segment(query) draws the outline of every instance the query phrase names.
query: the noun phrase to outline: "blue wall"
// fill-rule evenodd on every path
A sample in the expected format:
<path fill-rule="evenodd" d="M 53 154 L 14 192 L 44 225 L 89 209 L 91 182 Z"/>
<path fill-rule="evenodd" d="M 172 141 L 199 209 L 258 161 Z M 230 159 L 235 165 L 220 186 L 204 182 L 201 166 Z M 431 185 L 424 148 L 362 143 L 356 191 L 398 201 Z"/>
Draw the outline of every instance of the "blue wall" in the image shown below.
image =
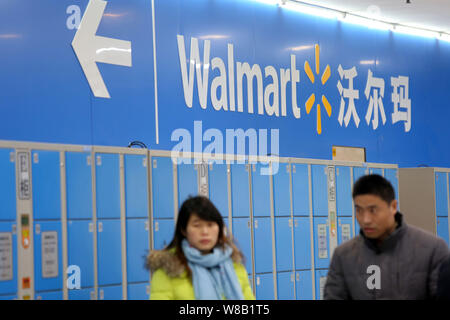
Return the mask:
<path fill-rule="evenodd" d="M 366 147 L 369 162 L 398 163 L 401 167 L 422 165 L 450 167 L 447 122 L 450 112 L 446 105 L 449 97 L 446 76 L 450 68 L 450 44 L 441 41 L 364 28 L 336 21 L 314 17 L 247 0 L 155 0 L 155 16 L 159 144 L 156 143 L 152 13 L 151 2 L 142 0 L 109 0 L 96 35 L 132 41 L 132 68 L 97 63 L 110 95 L 110 99 L 94 97 L 71 45 L 76 29 L 68 29 L 65 22 L 72 16 L 65 11 L 71 5 L 79 5 L 82 14 L 88 5 L 88 0 L 33 1 L 17 0 L 0 2 L 0 140 L 14 140 L 94 145 L 126 146 L 132 140 L 144 141 L 149 148 L 171 150 L 178 142 L 171 141 L 171 133 L 178 128 L 185 128 L 193 134 L 194 120 L 203 120 L 203 133 L 209 128 L 218 128 L 225 137 L 225 129 L 279 129 L 280 142 L 279 155 L 284 156 L 330 159 L 332 145 Z M 291 82 L 286 85 L 286 116 L 258 115 L 256 84 L 254 80 L 254 114 L 247 113 L 247 88 L 244 84 L 244 112 L 213 110 L 209 88 L 220 71 L 209 68 L 207 109 L 200 107 L 196 77 L 194 81 L 192 109 L 186 106 L 183 89 L 177 35 L 183 35 L 187 60 L 190 55 L 191 37 L 198 38 L 200 58 L 203 62 L 204 40 L 210 40 L 210 61 L 215 57 L 222 59 L 228 74 L 228 43 L 233 45 L 235 73 L 237 61 L 260 65 L 263 75 L 263 89 L 272 83 L 271 77 L 264 77 L 264 67 L 274 66 L 280 80 L 280 68 L 291 68 L 291 55 L 295 55 L 300 80 L 297 84 L 297 101 L 301 114 L 299 120 L 293 116 L 291 101 Z M 359 127 L 351 120 L 347 127 L 339 124 L 338 117 L 341 98 L 337 86 L 339 80 L 346 89 L 349 82 L 339 78 L 338 65 L 345 69 L 356 68 L 358 74 L 354 81 L 354 89 L 359 90 L 359 99 L 354 101 L 360 121 Z M 383 102 L 387 120 L 375 129 L 367 124 L 365 118 L 369 102 L 364 93 L 369 69 L 385 82 Z M 391 77 L 409 76 L 409 98 L 411 102 L 411 131 L 405 132 L 404 121 L 392 124 Z M 318 135 L 316 127 L 316 106 L 319 101 L 321 105 L 322 133 Z M 316 102 L 308 115 L 304 105 L 311 93 L 315 93 Z M 315 73 L 315 44 L 320 45 L 320 74 Z M 316 81 L 312 85 L 304 69 L 305 60 L 311 65 Z M 329 79 L 323 86 L 319 79 L 328 64 L 332 73 Z M 327 115 L 320 98 L 324 94 L 332 107 L 331 117 Z"/>

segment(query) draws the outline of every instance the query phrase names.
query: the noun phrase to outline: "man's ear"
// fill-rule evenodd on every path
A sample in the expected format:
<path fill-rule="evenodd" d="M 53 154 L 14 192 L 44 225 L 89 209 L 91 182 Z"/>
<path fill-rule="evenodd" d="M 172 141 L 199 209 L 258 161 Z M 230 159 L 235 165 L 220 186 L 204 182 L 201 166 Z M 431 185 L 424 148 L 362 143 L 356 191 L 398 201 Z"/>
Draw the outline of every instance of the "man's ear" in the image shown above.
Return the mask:
<path fill-rule="evenodd" d="M 391 211 L 395 216 L 395 214 L 397 211 L 398 202 L 395 198 L 393 201 L 392 199 L 390 206 Z"/>

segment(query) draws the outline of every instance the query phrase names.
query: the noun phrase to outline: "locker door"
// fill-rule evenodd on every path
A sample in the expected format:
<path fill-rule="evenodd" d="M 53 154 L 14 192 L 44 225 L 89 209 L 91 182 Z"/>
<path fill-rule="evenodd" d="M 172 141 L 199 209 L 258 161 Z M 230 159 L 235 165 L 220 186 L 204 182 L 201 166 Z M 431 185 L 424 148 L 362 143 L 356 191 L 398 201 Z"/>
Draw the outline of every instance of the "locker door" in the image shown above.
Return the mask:
<path fill-rule="evenodd" d="M 152 180 L 153 214 L 153 218 L 174 218 L 174 205 L 173 182 L 173 164 L 171 158 L 156 157 L 152 157 Z"/>
<path fill-rule="evenodd" d="M 79 290 L 69 290 L 68 292 L 69 296 L 69 300 L 94 300 L 95 298 L 95 294 L 94 289 L 81 289 Z"/>
<path fill-rule="evenodd" d="M 239 164 L 231 164 L 231 181 L 232 203 L 232 217 L 250 217 L 249 183 L 248 169 L 247 165 Z"/>
<path fill-rule="evenodd" d="M 265 217 L 263 218 L 258 218 L 254 219 L 254 238 L 255 260 L 255 273 L 273 272 L 272 246 L 272 241 L 271 222 L 270 218 Z"/>
<path fill-rule="evenodd" d="M 38 300 L 63 300 L 63 292 L 61 291 L 53 291 L 51 292 L 44 292 L 36 293 L 35 295 L 35 299 Z"/>
<path fill-rule="evenodd" d="M 342 244 L 344 242 L 349 240 L 354 237 L 353 236 L 352 227 L 352 218 L 350 217 L 342 217 L 338 218 L 338 245 Z"/>
<path fill-rule="evenodd" d="M 198 195 L 198 190 L 197 171 L 194 166 L 194 164 L 184 164 L 182 163 L 177 166 L 178 172 L 178 197 L 179 203 L 178 207 L 180 207 L 186 199 L 190 196 L 194 196 Z"/>
<path fill-rule="evenodd" d="M 435 194 L 436 200 L 436 215 L 439 216 L 444 217 L 448 217 L 448 209 L 447 186 L 447 174 L 444 172 L 436 172 L 435 175 L 435 186 L 436 190 Z"/>
<path fill-rule="evenodd" d="M 292 260 L 293 256 L 292 245 L 292 219 L 288 217 L 275 217 L 275 249 L 276 255 L 277 271 L 292 271 L 293 269 Z"/>
<path fill-rule="evenodd" d="M 101 219 L 106 218 L 113 218 L 120 219 L 120 189 L 119 166 L 119 155 L 113 154 L 96 154 L 96 189 L 97 211 L 97 218 Z"/>
<path fill-rule="evenodd" d="M 88 219 L 92 218 L 92 183 L 91 164 L 92 162 L 91 155 L 87 153 L 67 152 L 66 155 L 66 168 L 67 200 L 67 215 L 68 219 Z"/>
<path fill-rule="evenodd" d="M 354 167 L 353 170 L 354 170 L 353 177 L 354 182 L 355 182 L 361 177 L 365 175 L 369 174 L 369 169 L 364 167 Z"/>
<path fill-rule="evenodd" d="M 398 170 L 396 169 L 385 169 L 385 178 L 391 183 L 393 187 L 395 192 L 395 196 L 397 200 L 399 199 L 398 196 Z"/>
<path fill-rule="evenodd" d="M 279 169 L 276 175 L 273 176 L 274 196 L 274 212 L 275 216 L 291 216 L 290 195 L 290 184 L 289 173 L 290 165 L 286 163 L 279 163 Z"/>
<path fill-rule="evenodd" d="M 98 294 L 99 300 L 121 300 L 123 299 L 122 294 L 122 286 L 108 286 L 106 287 L 100 287 L 99 290 Z"/>
<path fill-rule="evenodd" d="M 315 268 L 322 269 L 328 268 L 329 264 L 329 227 L 328 223 L 327 218 L 323 217 L 324 218 L 314 218 L 314 240 L 315 262 Z"/>
<path fill-rule="evenodd" d="M 62 253 L 61 222 L 49 221 L 35 221 L 34 226 L 35 230 L 34 234 L 35 282 L 35 291 L 49 291 L 62 289 L 63 285 L 62 264 Z"/>
<path fill-rule="evenodd" d="M 274 294 L 273 276 L 272 273 L 268 273 L 264 274 L 256 274 L 255 280 L 256 284 L 256 300 L 274 300 L 275 297 Z"/>
<path fill-rule="evenodd" d="M 448 218 L 442 217 L 437 217 L 437 235 L 446 241 L 447 245 L 449 245 L 449 233 Z"/>
<path fill-rule="evenodd" d="M 13 227 L 16 224 L 12 222 L 0 222 L 0 295 L 15 295 L 18 289 L 17 286 L 17 237 L 16 232 L 13 232 Z"/>
<path fill-rule="evenodd" d="M 278 292 L 277 299 L 280 300 L 295 300 L 295 291 L 294 287 L 295 277 L 295 273 L 291 272 L 279 272 L 277 275 L 277 288 Z"/>
<path fill-rule="evenodd" d="M 313 210 L 313 216 L 328 216 L 328 196 L 327 177 L 326 170 L 327 166 L 323 165 L 311 165 L 312 177 L 312 188 Z"/>
<path fill-rule="evenodd" d="M 61 203 L 60 180 L 60 165 L 59 152 L 53 151 L 32 151 L 32 172 L 33 194 L 33 214 L 34 220 L 47 219 L 61 219 Z"/>
<path fill-rule="evenodd" d="M 268 167 L 265 165 L 258 164 L 251 164 L 252 172 L 252 185 L 253 207 L 253 216 L 266 217 L 270 217 L 271 213 L 270 194 L 270 183 L 271 175 L 262 175 L 262 169 Z"/>
<path fill-rule="evenodd" d="M 144 266 L 149 250 L 149 235 L 148 220 L 144 219 L 127 219 L 126 233 L 127 241 L 127 282 L 138 282 L 149 281 L 149 273 Z"/>
<path fill-rule="evenodd" d="M 169 244 L 173 237 L 175 228 L 174 221 L 173 219 L 157 219 L 159 220 L 154 220 L 154 249 L 156 250 L 160 250 L 164 248 Z"/>
<path fill-rule="evenodd" d="M 121 224 L 120 220 L 116 219 L 114 220 L 99 220 L 98 223 L 98 282 L 99 286 L 115 284 L 120 284 L 122 281 L 121 247 Z"/>
<path fill-rule="evenodd" d="M 383 169 L 379 168 L 369 168 L 369 174 L 377 174 L 383 176 Z"/>
<path fill-rule="evenodd" d="M 338 166 L 335 168 L 336 184 L 336 196 L 337 216 L 352 216 L 352 193 L 351 186 L 350 167 Z"/>
<path fill-rule="evenodd" d="M 311 270 L 306 270 L 304 271 L 297 271 L 296 274 L 296 296 L 297 300 L 313 300 L 312 281 L 312 279 Z"/>
<path fill-rule="evenodd" d="M 244 255 L 245 259 L 245 266 L 248 273 L 252 273 L 252 258 L 251 235 L 251 227 L 249 218 L 232 218 L 232 224 L 233 238 L 238 247 Z"/>
<path fill-rule="evenodd" d="M 150 296 L 149 298 L 150 287 L 148 282 L 143 282 L 145 283 L 139 283 L 129 284 L 127 288 L 127 295 L 128 293 L 127 299 L 130 300 L 149 300 Z"/>
<path fill-rule="evenodd" d="M 11 300 L 17 300 L 17 296 L 15 295 L 0 295 L 0 301 Z"/>
<path fill-rule="evenodd" d="M 147 164 L 147 157 L 143 155 L 124 155 L 125 177 L 125 188 L 126 210 L 126 218 L 146 218 L 149 216 L 148 207 L 148 187 Z"/>
<path fill-rule="evenodd" d="M 298 270 L 311 269 L 311 240 L 310 221 L 310 217 L 294 217 L 294 235 L 295 269 Z"/>
<path fill-rule="evenodd" d="M 212 201 L 223 217 L 228 217 L 228 191 L 227 168 L 227 164 L 210 164 L 209 167 L 208 177 L 209 183 L 209 199 Z"/>
<path fill-rule="evenodd" d="M 0 221 L 16 220 L 16 190 L 14 154 L 14 150 L 10 149 L 0 149 L 0 193 L 2 196 L 2 203 L 0 207 Z"/>
<path fill-rule="evenodd" d="M 316 300 L 323 300 L 324 287 L 326 282 L 328 270 L 316 270 L 315 278 L 316 282 Z"/>
<path fill-rule="evenodd" d="M 68 221 L 68 265 L 76 265 L 80 267 L 81 273 L 81 288 L 94 287 L 94 275 L 93 252 L 93 226 L 92 222 L 88 220 L 89 221 Z M 74 292 L 80 290 L 71 290 L 68 292 Z"/>
<path fill-rule="evenodd" d="M 308 165 L 304 164 L 292 164 L 292 183 L 293 205 L 293 212 L 295 216 L 309 216 L 310 212 L 309 199 L 309 184 Z"/>

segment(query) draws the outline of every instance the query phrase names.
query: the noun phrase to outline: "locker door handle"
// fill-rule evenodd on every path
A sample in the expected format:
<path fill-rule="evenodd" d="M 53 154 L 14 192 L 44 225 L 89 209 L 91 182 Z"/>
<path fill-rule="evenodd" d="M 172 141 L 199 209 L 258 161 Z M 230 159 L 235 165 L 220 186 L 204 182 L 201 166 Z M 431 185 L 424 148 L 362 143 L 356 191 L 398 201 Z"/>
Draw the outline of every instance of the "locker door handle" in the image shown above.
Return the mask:
<path fill-rule="evenodd" d="M 293 272 L 291 275 L 291 282 L 295 282 L 295 276 Z"/>
<path fill-rule="evenodd" d="M 159 231 L 159 223 L 157 222 L 155 222 L 155 231 Z"/>
<path fill-rule="evenodd" d="M 89 223 L 89 232 L 91 232 L 91 234 L 94 230 L 94 228 L 93 223 Z"/>
<path fill-rule="evenodd" d="M 258 227 L 258 220 L 255 220 L 255 229 L 259 228 Z"/>
<path fill-rule="evenodd" d="M 299 273 L 296 273 L 296 279 L 298 283 L 300 280 Z"/>
<path fill-rule="evenodd" d="M 260 276 L 256 277 L 256 285 L 259 286 L 260 284 L 260 277 L 258 277 Z"/>
<path fill-rule="evenodd" d="M 100 298 L 99 296 L 100 300 L 104 300 L 104 291 L 105 290 L 101 289 L 99 294 Z"/>
<path fill-rule="evenodd" d="M 35 231 L 37 236 L 38 235 L 39 235 L 41 231 L 41 227 L 40 224 L 36 224 Z"/>
<path fill-rule="evenodd" d="M 145 221 L 145 230 L 148 231 L 149 231 L 149 221 Z"/>
<path fill-rule="evenodd" d="M 298 222 L 299 221 L 295 220 L 295 228 L 299 227 L 298 226 Z"/>
<path fill-rule="evenodd" d="M 90 293 L 90 298 L 91 300 L 95 300 L 95 293 L 96 292 L 92 291 Z"/>
<path fill-rule="evenodd" d="M 145 156 L 143 159 L 143 167 L 147 167 L 147 159 Z"/>
<path fill-rule="evenodd" d="M 103 230 L 103 226 L 102 222 L 99 222 L 98 225 L 98 231 L 100 234 Z"/>
<path fill-rule="evenodd" d="M 102 164 L 101 156 L 99 155 L 97 155 L 96 160 L 96 162 L 97 166 L 101 166 Z"/>
<path fill-rule="evenodd" d="M 293 224 L 292 219 L 289 219 L 289 227 L 292 228 L 293 228 Z"/>
<path fill-rule="evenodd" d="M 249 219 L 247 225 L 250 230 L 251 227 L 251 223 Z"/>
<path fill-rule="evenodd" d="M 146 291 L 147 295 L 150 295 L 150 285 L 146 286 Z"/>
<path fill-rule="evenodd" d="M 157 160 L 155 159 L 153 159 L 153 168 L 157 168 Z"/>
<path fill-rule="evenodd" d="M 91 156 L 87 156 L 86 161 L 87 161 L 87 165 L 90 166 L 91 166 Z"/>

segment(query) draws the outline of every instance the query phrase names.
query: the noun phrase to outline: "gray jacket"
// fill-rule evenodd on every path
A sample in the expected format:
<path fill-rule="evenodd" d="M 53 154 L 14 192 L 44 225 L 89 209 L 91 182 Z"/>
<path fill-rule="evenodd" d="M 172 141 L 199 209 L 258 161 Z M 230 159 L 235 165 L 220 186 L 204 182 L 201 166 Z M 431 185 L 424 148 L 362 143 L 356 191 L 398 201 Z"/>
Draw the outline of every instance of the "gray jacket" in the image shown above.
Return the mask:
<path fill-rule="evenodd" d="M 445 241 L 431 234 L 413 226 L 408 225 L 404 222 L 401 214 L 398 211 L 395 217 L 399 227 L 378 247 L 373 240 L 364 237 L 362 230 L 358 236 L 342 244 L 335 249 L 331 262 L 324 290 L 324 300 L 347 299 L 362 299 L 366 300 L 379 299 L 436 299 L 437 283 L 440 264 L 449 256 L 450 252 Z"/>

